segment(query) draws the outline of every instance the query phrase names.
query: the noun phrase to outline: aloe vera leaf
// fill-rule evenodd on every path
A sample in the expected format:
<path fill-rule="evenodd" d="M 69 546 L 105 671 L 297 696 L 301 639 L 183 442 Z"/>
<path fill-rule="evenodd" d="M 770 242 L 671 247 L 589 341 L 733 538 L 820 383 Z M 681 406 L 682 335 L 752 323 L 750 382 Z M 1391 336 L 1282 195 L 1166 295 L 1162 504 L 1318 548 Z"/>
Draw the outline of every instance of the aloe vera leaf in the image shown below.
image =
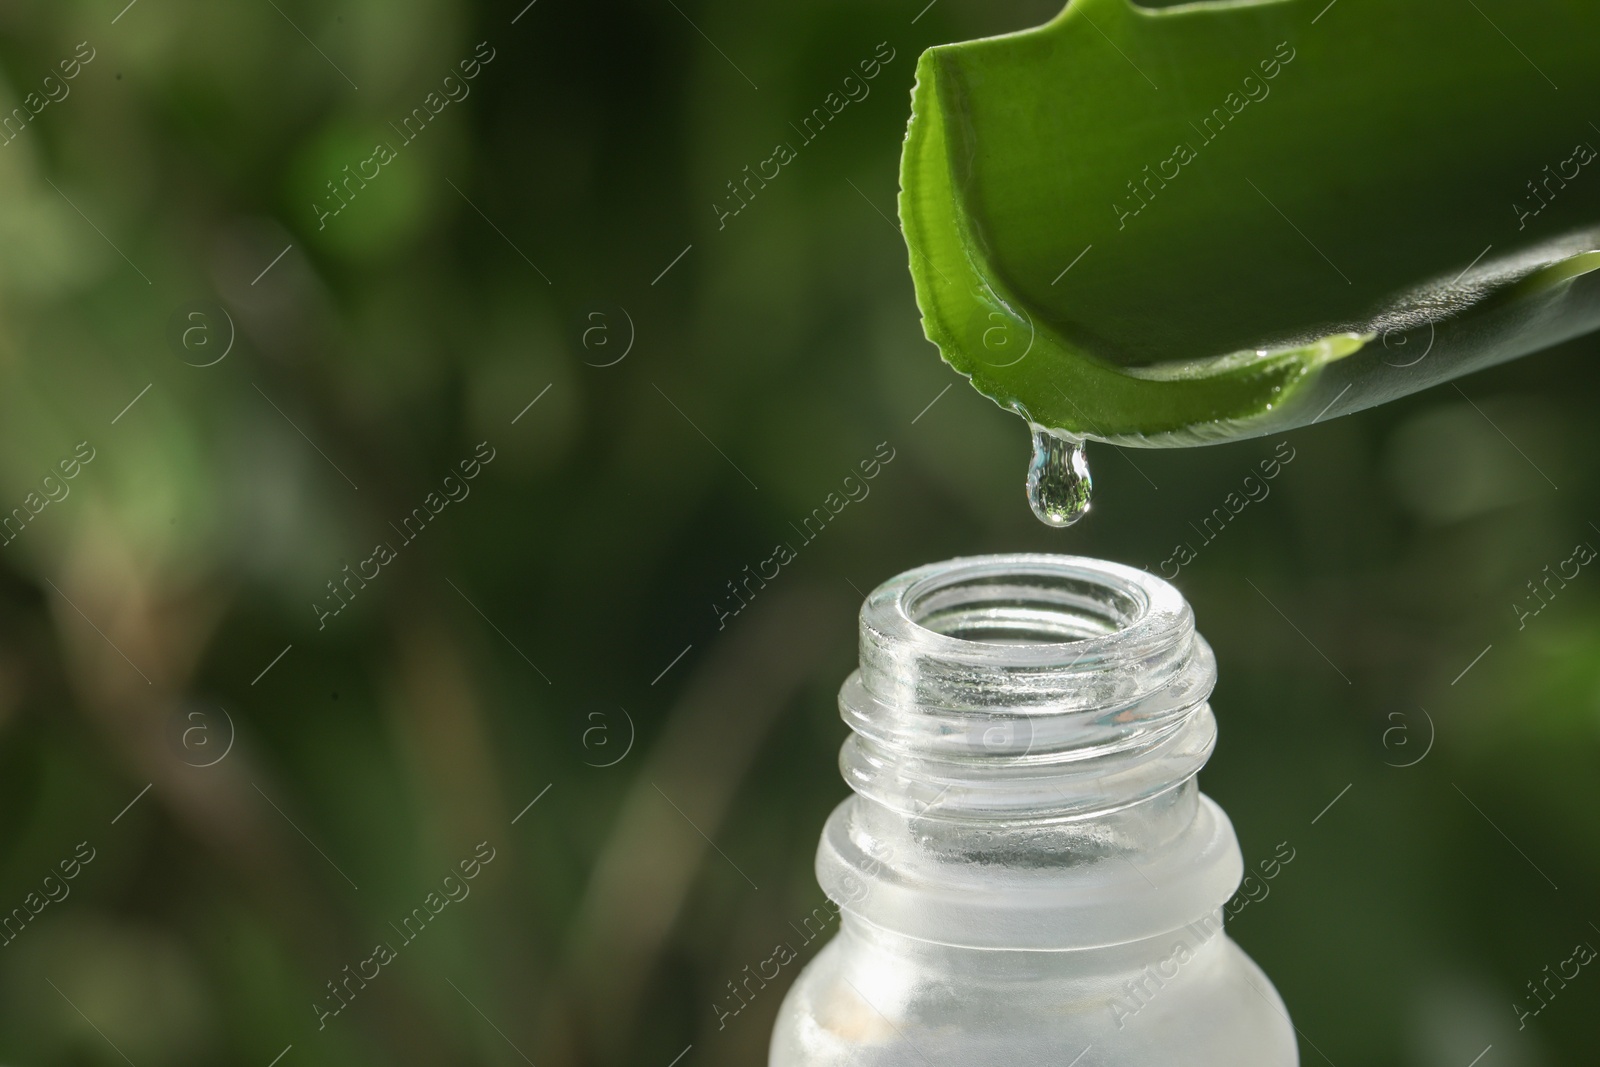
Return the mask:
<path fill-rule="evenodd" d="M 1354 411 L 1600 327 L 1600 126 L 1600 68 L 1591 51 L 1600 34 L 1600 7 L 1572 1 L 1540 4 L 1282 0 L 1144 9 L 1124 0 L 1076 0 L 1047 25 L 1016 34 L 932 48 L 921 56 L 902 161 L 900 209 L 923 326 L 946 360 L 989 397 L 1057 430 L 1128 444 L 1181 445 L 1248 436 Z"/>

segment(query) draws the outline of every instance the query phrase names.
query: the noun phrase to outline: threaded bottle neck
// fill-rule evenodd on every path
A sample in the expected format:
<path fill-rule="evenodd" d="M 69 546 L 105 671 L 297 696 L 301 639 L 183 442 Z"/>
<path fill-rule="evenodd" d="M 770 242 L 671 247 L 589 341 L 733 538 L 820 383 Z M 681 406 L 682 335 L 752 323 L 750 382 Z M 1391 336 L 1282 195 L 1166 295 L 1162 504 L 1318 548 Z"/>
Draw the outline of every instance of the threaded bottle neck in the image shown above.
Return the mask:
<path fill-rule="evenodd" d="M 1191 610 L 1174 587 L 1147 573 L 1103 561 L 1067 556 L 1009 555 L 958 559 L 910 571 L 882 585 L 867 598 L 860 615 L 860 667 L 841 689 L 840 710 L 853 732 L 841 750 L 841 768 L 854 793 L 831 816 L 819 848 L 816 871 L 824 890 L 857 918 L 894 934 L 934 944 L 985 949 L 1085 949 L 1151 938 L 1207 916 L 1231 896 L 1242 874 L 1238 845 L 1225 814 L 1199 793 L 1193 778 L 1214 747 L 1215 721 L 1206 702 L 1215 680 L 1215 657 L 1195 629 Z"/>
<path fill-rule="evenodd" d="M 841 714 L 854 732 L 841 753 L 841 768 L 853 791 L 901 814 L 954 822 L 1037 823 L 1097 817 L 1147 800 L 1188 781 L 1203 765 L 1215 742 L 1215 724 L 1206 701 L 1215 681 L 1215 658 L 1195 629 L 1191 609 L 1173 586 L 1143 571 L 1088 558 L 1046 555 L 1009 555 L 956 559 L 906 572 L 879 587 L 866 599 L 860 614 L 860 666 L 840 691 Z"/>

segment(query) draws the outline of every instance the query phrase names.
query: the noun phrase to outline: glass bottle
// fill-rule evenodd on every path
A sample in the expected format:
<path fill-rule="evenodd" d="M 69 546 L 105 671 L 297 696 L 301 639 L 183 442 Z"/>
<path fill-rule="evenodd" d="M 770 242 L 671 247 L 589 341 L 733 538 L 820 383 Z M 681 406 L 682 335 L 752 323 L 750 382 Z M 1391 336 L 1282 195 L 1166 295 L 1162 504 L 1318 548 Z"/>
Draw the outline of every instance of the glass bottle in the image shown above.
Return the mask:
<path fill-rule="evenodd" d="M 909 571 L 876 588 L 860 611 L 860 668 L 845 681 L 838 703 L 853 732 L 840 751 L 843 775 L 854 792 L 828 818 L 816 860 L 819 883 L 841 910 L 841 931 L 805 968 L 783 1003 L 771 1044 L 770 1067 L 1034 1067 L 1291 1067 L 1298 1064 L 1295 1036 L 1281 1000 L 1262 971 L 1223 933 L 1221 908 L 1241 883 L 1242 855 L 1228 818 L 1194 781 L 1215 743 L 1215 721 L 1207 701 L 1215 680 L 1215 658 L 1194 627 L 1192 610 L 1175 587 L 1141 570 L 1087 558 L 1049 555 L 1002 555 L 957 559 Z"/>

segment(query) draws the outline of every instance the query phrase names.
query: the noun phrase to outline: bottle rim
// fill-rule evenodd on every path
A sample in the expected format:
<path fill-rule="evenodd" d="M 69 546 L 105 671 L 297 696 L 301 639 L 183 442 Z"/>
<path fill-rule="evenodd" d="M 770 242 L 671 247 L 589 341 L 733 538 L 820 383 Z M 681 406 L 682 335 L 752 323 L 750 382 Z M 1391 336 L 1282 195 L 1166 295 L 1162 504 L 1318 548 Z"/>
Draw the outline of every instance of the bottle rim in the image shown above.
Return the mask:
<path fill-rule="evenodd" d="M 1080 556 L 1019 553 L 956 558 L 910 570 L 880 585 L 863 603 L 861 624 L 926 651 L 958 658 L 1003 659 L 1019 664 L 1091 658 L 1107 649 L 1176 642 L 1193 628 L 1192 613 L 1180 592 L 1168 582 L 1145 571 L 1109 561 Z M 1006 635 L 1002 640 L 970 635 L 974 633 Z"/>
<path fill-rule="evenodd" d="M 1176 587 L 1149 572 L 1090 557 L 1041 554 L 1008 554 L 958 558 L 913 569 L 882 583 L 866 599 L 860 611 L 860 682 L 873 697 L 891 707 L 965 710 L 1095 711 L 1133 696 L 1150 696 L 1171 685 L 1175 677 L 1199 665 L 1201 675 L 1215 681 L 1208 650 L 1196 635 L 1192 610 Z"/>

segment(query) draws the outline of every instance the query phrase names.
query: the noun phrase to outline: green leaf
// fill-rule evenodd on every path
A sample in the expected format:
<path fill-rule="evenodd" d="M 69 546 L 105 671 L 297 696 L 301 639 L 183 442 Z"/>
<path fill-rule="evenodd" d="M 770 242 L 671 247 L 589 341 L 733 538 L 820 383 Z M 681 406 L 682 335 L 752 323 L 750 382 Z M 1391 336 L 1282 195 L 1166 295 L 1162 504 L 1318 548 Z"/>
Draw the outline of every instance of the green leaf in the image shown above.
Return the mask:
<path fill-rule="evenodd" d="M 1600 7 L 1577 0 L 1530 5 L 1501 0 L 1389 3 L 1378 0 L 1203 2 L 1152 10 L 1121 0 L 1076 0 L 1047 25 L 1023 33 L 932 48 L 921 56 L 901 171 L 900 212 L 925 331 L 949 363 L 997 402 L 1058 430 L 1127 444 L 1184 445 L 1251 436 L 1361 409 L 1600 327 L 1600 61 Z"/>

